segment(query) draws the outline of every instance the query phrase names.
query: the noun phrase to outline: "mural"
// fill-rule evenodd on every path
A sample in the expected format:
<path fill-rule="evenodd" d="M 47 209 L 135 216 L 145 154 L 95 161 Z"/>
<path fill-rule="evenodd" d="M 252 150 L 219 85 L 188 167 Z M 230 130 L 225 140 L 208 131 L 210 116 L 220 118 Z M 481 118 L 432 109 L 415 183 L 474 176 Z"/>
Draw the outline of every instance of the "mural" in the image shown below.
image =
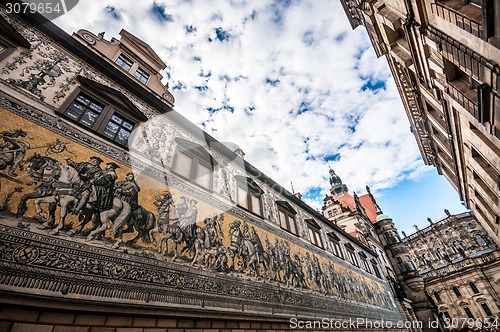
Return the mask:
<path fill-rule="evenodd" d="M 242 277 L 261 282 L 274 283 L 292 289 L 300 289 L 352 301 L 358 301 L 390 309 L 392 305 L 385 284 L 318 255 L 258 227 L 227 212 L 221 211 L 203 201 L 134 171 L 125 165 L 109 160 L 91 150 L 67 141 L 62 137 L 0 108 L 3 121 L 0 136 L 2 141 L 0 155 L 0 223 L 12 223 L 13 219 L 17 227 L 90 244 L 107 247 L 111 250 L 136 251 L 159 261 L 167 261 L 216 273 Z"/>

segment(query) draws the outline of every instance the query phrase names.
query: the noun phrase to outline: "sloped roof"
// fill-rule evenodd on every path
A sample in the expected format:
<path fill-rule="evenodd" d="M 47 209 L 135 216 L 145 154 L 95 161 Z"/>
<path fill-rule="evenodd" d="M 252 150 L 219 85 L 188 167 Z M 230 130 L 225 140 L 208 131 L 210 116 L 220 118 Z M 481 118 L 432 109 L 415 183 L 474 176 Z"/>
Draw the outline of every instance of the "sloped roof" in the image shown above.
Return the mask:
<path fill-rule="evenodd" d="M 376 223 L 377 212 L 377 208 L 376 206 L 370 197 L 368 193 L 364 195 L 358 196 L 361 204 L 364 208 L 368 217 L 372 223 Z M 331 196 L 339 202 L 342 206 L 351 210 L 352 211 L 356 211 L 356 204 L 353 196 L 351 196 L 348 192 L 344 192 L 344 194 L 341 198 L 334 195 Z"/>

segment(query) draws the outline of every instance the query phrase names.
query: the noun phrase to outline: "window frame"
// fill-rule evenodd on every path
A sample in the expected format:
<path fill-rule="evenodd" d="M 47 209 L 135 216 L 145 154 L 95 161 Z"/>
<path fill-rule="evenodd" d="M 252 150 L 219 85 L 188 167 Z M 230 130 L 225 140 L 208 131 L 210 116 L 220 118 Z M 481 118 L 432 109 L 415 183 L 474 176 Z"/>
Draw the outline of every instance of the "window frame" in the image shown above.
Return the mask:
<path fill-rule="evenodd" d="M 469 319 L 475 319 L 475 318 L 471 311 L 469 307 L 463 307 L 463 309 L 466 315 Z"/>
<path fill-rule="evenodd" d="M 491 310 L 486 302 L 481 302 L 483 303 L 480 303 L 481 308 L 482 308 L 486 315 L 486 316 L 490 317 L 488 316 L 493 316 L 493 314 Z"/>
<path fill-rule="evenodd" d="M 438 292 L 436 291 L 434 291 L 433 294 L 434 298 L 435 298 L 437 303 L 439 304 L 442 303 L 442 300 Z"/>
<path fill-rule="evenodd" d="M 366 254 L 362 251 L 360 251 L 358 255 L 359 255 L 361 262 L 361 268 L 366 271 L 366 272 L 371 273 L 371 272 Z"/>
<path fill-rule="evenodd" d="M 58 115 L 76 125 L 83 130 L 91 132 L 124 149 L 128 149 L 128 140 L 133 131 L 138 127 L 141 122 L 147 121 L 147 117 L 141 112 L 124 96 L 119 92 L 111 88 L 78 75 L 77 79 L 80 83 L 66 98 L 59 108 L 55 110 Z M 93 102 L 104 106 L 94 122 L 90 127 L 66 114 L 70 107 L 76 102 L 82 105 L 84 104 L 76 99 L 81 95 Z M 105 134 L 107 126 L 111 122 L 114 115 L 118 116 L 133 126 L 130 130 L 125 128 L 129 133 L 126 141 L 122 143 L 115 138 L 111 138 Z"/>
<path fill-rule="evenodd" d="M 120 52 L 118 56 L 115 61 L 115 64 L 119 66 L 120 68 L 128 73 L 130 73 L 130 72 L 133 67 L 135 62 L 127 55 L 123 52 Z M 129 68 L 127 69 L 121 64 L 117 62 L 120 61 L 124 64 L 130 65 L 129 66 Z M 122 58 L 123 56 L 123 60 Z"/>
<path fill-rule="evenodd" d="M 177 175 L 187 180 L 201 188 L 211 191 L 213 190 L 213 174 L 217 164 L 210 154 L 200 145 L 178 137 L 175 140 L 177 144 L 175 151 L 171 171 Z M 191 159 L 189 174 L 187 177 L 180 171 L 179 164 L 181 153 Z M 209 169 L 208 176 L 208 187 L 196 180 L 200 178 L 199 173 L 200 165 Z"/>
<path fill-rule="evenodd" d="M 284 201 L 276 201 L 278 208 L 278 216 L 280 227 L 290 233 L 298 236 L 299 232 L 298 230 L 296 217 L 297 213 L 291 206 L 288 202 Z M 291 228 L 291 224 L 296 231 L 294 232 Z M 282 213 L 285 217 L 285 220 L 282 220 Z"/>
<path fill-rule="evenodd" d="M 323 240 L 321 234 L 321 228 L 314 219 L 305 219 L 307 225 L 308 231 L 308 236 L 311 243 L 316 246 L 322 249 L 324 249 L 324 245 Z"/>
<path fill-rule="evenodd" d="M 263 191 L 257 184 L 254 180 L 248 177 L 240 176 L 235 176 L 237 183 L 237 206 L 241 207 L 247 211 L 260 217 L 263 217 L 263 210 L 262 199 Z M 254 211 L 254 202 L 251 198 L 256 198 L 259 203 L 259 207 L 258 211 Z M 247 196 L 243 199 L 240 195 L 240 190 L 245 191 Z M 242 205 L 242 201 L 246 203 L 246 206 Z"/>
<path fill-rule="evenodd" d="M 377 277 L 381 279 L 383 278 L 380 270 L 378 266 L 378 262 L 374 259 L 372 259 L 370 260 L 372 267 L 372 268 L 376 276 Z"/>
<path fill-rule="evenodd" d="M 480 292 L 475 283 L 471 281 L 471 282 L 468 283 L 469 287 L 475 295 L 480 293 Z"/>
<path fill-rule="evenodd" d="M 134 75 L 134 78 L 143 84 L 145 84 L 146 85 L 149 80 L 150 76 L 151 77 L 150 73 L 142 68 L 143 67 L 138 66 L 134 72 L 133 77 Z M 145 81 L 141 80 L 145 77 Z"/>
<path fill-rule="evenodd" d="M 358 261 L 354 247 L 349 243 L 346 243 L 345 245 L 347 254 L 346 256 L 348 261 L 353 265 L 357 267 L 359 267 L 359 261 Z"/>
<path fill-rule="evenodd" d="M 411 255 L 405 255 L 406 262 L 409 268 L 409 271 L 415 271 L 417 270 L 415 265 L 410 256 Z"/>
<path fill-rule="evenodd" d="M 341 242 L 337 235 L 333 232 L 327 233 L 330 244 L 330 245 L 332 252 L 335 256 L 340 258 L 344 260 L 345 259 L 343 250 L 342 249 Z M 337 248 L 339 250 L 334 250 Z"/>

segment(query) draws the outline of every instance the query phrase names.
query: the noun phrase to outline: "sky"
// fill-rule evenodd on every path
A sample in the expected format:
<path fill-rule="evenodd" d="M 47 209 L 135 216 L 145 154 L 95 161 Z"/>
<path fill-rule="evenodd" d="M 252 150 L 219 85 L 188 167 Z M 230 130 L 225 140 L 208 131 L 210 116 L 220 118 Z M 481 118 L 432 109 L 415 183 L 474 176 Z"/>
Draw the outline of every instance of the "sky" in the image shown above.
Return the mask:
<path fill-rule="evenodd" d="M 54 22 L 70 34 L 83 28 L 96 34 L 105 31 L 105 39 L 119 38 L 120 29 L 125 29 L 150 45 L 168 66 L 162 74 L 176 100 L 174 109 L 220 141 L 237 143 L 246 154 L 245 159 L 289 190 L 292 182 L 295 192 L 301 192 L 305 202 L 319 210 L 323 197 L 329 192 L 328 171 L 331 166 L 351 191 L 360 195 L 366 193 L 365 186 L 369 185 L 381 208 L 394 219 L 399 229 L 411 233 L 414 225 L 426 226 L 428 216 L 435 220 L 444 216 L 444 207 L 453 213 L 465 211 L 456 193 L 443 177 L 438 176 L 435 168 L 424 165 L 385 58 L 377 59 L 363 27 L 352 30 L 339 1 L 321 0 L 174 0 L 170 1 L 126 0 L 81 0 L 77 6 Z"/>

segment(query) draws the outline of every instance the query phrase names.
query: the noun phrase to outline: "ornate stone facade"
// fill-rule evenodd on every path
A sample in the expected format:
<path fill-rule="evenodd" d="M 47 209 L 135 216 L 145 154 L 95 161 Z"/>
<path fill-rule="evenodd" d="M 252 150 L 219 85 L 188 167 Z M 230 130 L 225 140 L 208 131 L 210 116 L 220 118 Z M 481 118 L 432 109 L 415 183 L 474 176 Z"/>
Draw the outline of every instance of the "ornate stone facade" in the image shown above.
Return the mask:
<path fill-rule="evenodd" d="M 93 326 L 163 328 L 169 318 L 173 328 L 198 328 L 199 319 L 207 320 L 200 327 L 245 329 L 246 324 L 232 324 L 240 320 L 264 328 L 263 321 L 268 319 L 279 325 L 265 329 L 282 330 L 290 318 L 315 319 L 323 317 L 340 322 L 358 318 L 396 322 L 403 319 L 393 297 L 390 284 L 383 276 L 349 263 L 333 254 L 331 248 L 313 243 L 307 233 L 313 224 L 324 244 L 329 233 L 369 260 L 374 260 L 377 254 L 364 244 L 354 239 L 239 156 L 198 128 L 172 109 L 174 99 L 160 81 L 159 71 L 164 64 L 147 44 L 123 30 L 121 40 L 107 40 L 82 29 L 72 37 L 37 15 L 7 15 L 0 6 L 0 40 L 8 53 L 0 53 L 0 110 L 1 118 L 0 187 L 0 304 L 0 327 L 5 330 L 34 329 L 87 329 Z M 128 319 L 120 316 L 125 323 L 121 326 L 116 312 L 128 313 Z M 179 315 L 192 322 L 183 327 Z M 28 319 L 30 312 L 38 312 L 36 318 Z M 90 315 L 94 321 L 80 322 Z"/>
<path fill-rule="evenodd" d="M 415 232 L 403 238 L 403 242 L 409 250 L 417 269 L 424 279 L 426 292 L 433 301 L 443 320 L 471 319 L 479 322 L 498 321 L 500 304 L 498 295 L 500 290 L 500 249 L 474 217 L 469 213 L 450 215 L 433 222 L 428 226 Z"/>
<path fill-rule="evenodd" d="M 371 260 L 371 267 L 362 255 L 354 256 L 347 245 L 344 249 L 335 238 L 330 238 L 330 244 L 334 247 L 337 254 L 345 255 L 351 263 L 360 264 L 366 269 L 373 269 L 382 274 L 389 280 L 402 312 L 407 320 L 429 321 L 437 319 L 432 312 L 431 306 L 423 290 L 423 280 L 414 267 L 408 252 L 401 240 L 394 223 L 391 218 L 383 214 L 368 186 L 366 188 L 367 194 L 359 196 L 354 192 L 352 197 L 347 191 L 347 186 L 343 184 L 339 176 L 330 168 L 331 195 L 326 195 L 322 209 L 323 215 L 333 223 L 339 226 L 352 236 L 372 249 L 378 256 L 376 260 Z M 427 332 L 429 326 L 423 326 L 423 330 Z"/>
<path fill-rule="evenodd" d="M 365 26 L 377 56 L 385 55 L 402 99 L 413 132 L 425 163 L 436 167 L 440 175 L 444 175 L 459 194 L 460 198 L 482 224 L 493 240 L 500 244 L 500 62 L 500 5 L 499 1 L 479 0 L 409 0 L 405 1 L 389 0 L 372 1 L 358 0 L 341 0 L 353 29 L 361 24 Z"/>

